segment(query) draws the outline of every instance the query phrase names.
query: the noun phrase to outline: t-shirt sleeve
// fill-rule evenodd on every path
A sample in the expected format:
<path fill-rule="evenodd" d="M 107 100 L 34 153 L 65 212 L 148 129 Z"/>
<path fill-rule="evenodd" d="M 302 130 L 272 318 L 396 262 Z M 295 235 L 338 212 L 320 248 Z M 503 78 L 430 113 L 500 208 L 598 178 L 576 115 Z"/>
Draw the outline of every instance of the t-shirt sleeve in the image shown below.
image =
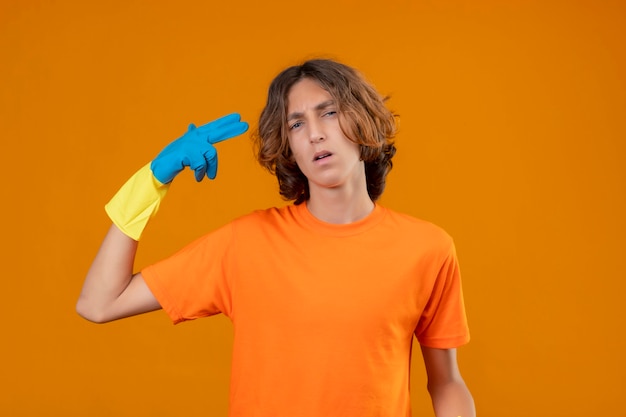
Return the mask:
<path fill-rule="evenodd" d="M 231 294 L 228 277 L 229 271 L 229 255 L 232 249 L 232 224 L 228 224 L 215 231 L 196 240 L 170 257 L 144 268 L 141 272 L 146 283 L 172 321 L 176 323 L 222 313 L 230 316 L 231 308 Z"/>
<path fill-rule="evenodd" d="M 445 349 L 461 346 L 469 341 L 469 332 L 465 310 L 462 288 L 460 270 L 454 245 L 451 241 L 450 247 L 442 262 L 435 279 L 431 294 L 416 328 L 415 334 L 420 344 L 429 347 Z"/>

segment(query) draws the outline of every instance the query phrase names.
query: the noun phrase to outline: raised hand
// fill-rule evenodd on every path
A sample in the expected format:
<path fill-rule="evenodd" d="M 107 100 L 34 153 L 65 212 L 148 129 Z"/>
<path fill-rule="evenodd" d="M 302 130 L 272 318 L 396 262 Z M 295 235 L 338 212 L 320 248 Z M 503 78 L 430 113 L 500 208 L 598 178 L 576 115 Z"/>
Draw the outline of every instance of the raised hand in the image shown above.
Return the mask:
<path fill-rule="evenodd" d="M 186 133 L 163 149 L 151 163 L 150 167 L 155 178 L 163 184 L 168 184 L 187 166 L 194 170 L 196 181 L 201 181 L 205 175 L 212 180 L 216 177 L 217 169 L 217 151 L 213 145 L 224 140 L 237 136 L 247 131 L 248 123 L 241 121 L 240 114 L 234 113 L 198 127 L 191 124 Z"/>

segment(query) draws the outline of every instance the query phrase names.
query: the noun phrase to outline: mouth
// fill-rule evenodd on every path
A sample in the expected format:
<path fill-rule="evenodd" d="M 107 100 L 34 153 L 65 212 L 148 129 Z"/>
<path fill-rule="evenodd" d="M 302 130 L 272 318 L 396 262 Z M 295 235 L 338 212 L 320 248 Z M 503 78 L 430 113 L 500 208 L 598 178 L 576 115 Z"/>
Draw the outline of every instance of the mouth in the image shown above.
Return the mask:
<path fill-rule="evenodd" d="M 317 161 L 324 159 L 331 156 L 332 154 L 331 152 L 325 151 L 320 151 L 322 152 L 318 152 L 314 155 L 313 160 L 314 162 Z"/>

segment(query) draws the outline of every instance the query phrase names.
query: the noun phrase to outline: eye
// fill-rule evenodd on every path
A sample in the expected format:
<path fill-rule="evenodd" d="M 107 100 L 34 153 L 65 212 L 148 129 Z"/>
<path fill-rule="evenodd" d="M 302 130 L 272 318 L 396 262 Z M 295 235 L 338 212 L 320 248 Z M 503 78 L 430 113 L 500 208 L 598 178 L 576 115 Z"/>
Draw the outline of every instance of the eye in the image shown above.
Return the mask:
<path fill-rule="evenodd" d="M 331 117 L 337 114 L 337 111 L 333 110 L 326 112 L 323 116 L 327 117 Z"/>
<path fill-rule="evenodd" d="M 296 129 L 302 125 L 302 122 L 300 121 L 298 121 L 294 123 L 289 126 L 289 129 L 292 130 Z"/>

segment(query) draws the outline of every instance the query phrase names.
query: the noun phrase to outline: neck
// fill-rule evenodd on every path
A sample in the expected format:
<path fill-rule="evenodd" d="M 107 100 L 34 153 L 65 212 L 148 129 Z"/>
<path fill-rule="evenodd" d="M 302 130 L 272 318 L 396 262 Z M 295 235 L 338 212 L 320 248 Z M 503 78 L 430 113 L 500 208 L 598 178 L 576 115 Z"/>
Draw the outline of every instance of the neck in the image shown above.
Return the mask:
<path fill-rule="evenodd" d="M 325 222 L 333 224 L 348 224 L 362 219 L 369 215 L 375 207 L 367 192 L 367 188 L 362 188 L 358 190 L 335 189 L 331 188 L 322 190 L 316 189 L 310 189 L 310 198 L 306 203 L 309 211 L 314 217 Z"/>

